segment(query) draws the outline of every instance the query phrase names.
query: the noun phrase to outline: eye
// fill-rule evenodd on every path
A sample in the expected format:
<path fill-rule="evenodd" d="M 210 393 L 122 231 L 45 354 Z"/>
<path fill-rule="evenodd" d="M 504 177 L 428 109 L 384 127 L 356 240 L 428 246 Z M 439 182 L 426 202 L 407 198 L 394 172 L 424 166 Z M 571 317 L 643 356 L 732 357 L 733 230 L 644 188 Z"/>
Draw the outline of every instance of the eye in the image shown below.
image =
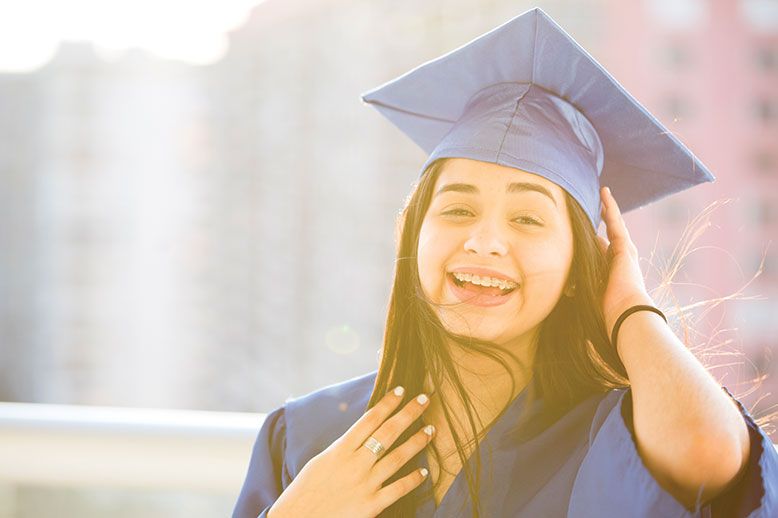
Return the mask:
<path fill-rule="evenodd" d="M 455 208 L 442 212 L 442 215 L 453 216 L 473 216 L 472 212 L 466 209 L 462 208 Z"/>
<path fill-rule="evenodd" d="M 529 216 L 520 216 L 516 218 L 515 217 L 513 221 L 517 222 L 521 224 L 527 224 L 531 225 L 542 226 L 542 222 L 536 219 Z"/>

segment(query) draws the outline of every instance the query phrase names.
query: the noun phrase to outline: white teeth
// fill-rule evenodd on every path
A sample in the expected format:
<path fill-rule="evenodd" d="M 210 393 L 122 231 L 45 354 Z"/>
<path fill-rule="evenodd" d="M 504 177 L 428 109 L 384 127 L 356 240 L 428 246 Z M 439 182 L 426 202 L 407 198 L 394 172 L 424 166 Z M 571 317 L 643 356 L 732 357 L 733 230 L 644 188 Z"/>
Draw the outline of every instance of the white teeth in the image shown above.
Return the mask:
<path fill-rule="evenodd" d="M 503 290 L 513 289 L 517 287 L 517 283 L 511 281 L 482 276 L 479 276 L 467 273 L 458 273 L 453 273 L 454 277 L 461 282 L 469 282 L 473 284 L 488 287 L 498 287 Z"/>

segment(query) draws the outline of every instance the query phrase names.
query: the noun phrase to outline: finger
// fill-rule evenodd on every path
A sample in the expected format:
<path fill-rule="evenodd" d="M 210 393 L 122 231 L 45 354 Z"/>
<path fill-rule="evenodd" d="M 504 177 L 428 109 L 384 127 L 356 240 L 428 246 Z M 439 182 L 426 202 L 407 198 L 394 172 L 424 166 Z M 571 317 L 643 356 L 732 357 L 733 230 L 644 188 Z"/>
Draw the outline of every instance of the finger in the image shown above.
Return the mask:
<path fill-rule="evenodd" d="M 411 473 L 387 486 L 379 490 L 376 495 L 378 505 L 382 511 L 407 494 L 414 489 L 422 484 L 427 477 L 429 471 L 425 468 L 421 468 L 415 470 Z"/>
<path fill-rule="evenodd" d="M 432 439 L 435 430 L 433 425 L 427 425 L 411 437 L 404 443 L 393 450 L 375 464 L 371 473 L 371 477 L 375 485 L 379 486 L 391 477 L 411 459 L 426 447 Z"/>
<path fill-rule="evenodd" d="M 620 246 L 623 241 L 630 241 L 630 236 L 620 210 L 617 203 L 608 187 L 601 188 L 601 196 L 604 206 L 603 220 L 606 225 L 607 236 L 610 242 L 617 242 Z"/>
<path fill-rule="evenodd" d="M 414 422 L 418 419 L 429 404 L 429 398 L 425 394 L 421 394 L 409 402 L 399 411 L 386 421 L 371 435 L 388 451 L 400 435 Z M 372 452 L 366 448 L 360 448 L 369 459 L 373 462 L 377 461 L 378 457 Z"/>
<path fill-rule="evenodd" d="M 604 256 L 607 255 L 607 252 L 609 244 L 608 242 L 603 236 L 597 235 L 597 240 L 599 248 L 601 252 Z"/>
<path fill-rule="evenodd" d="M 371 435 L 384 423 L 399 406 L 403 399 L 404 391 L 403 387 L 397 387 L 386 394 L 378 403 L 368 410 L 357 420 L 341 438 L 342 444 L 351 451 L 355 451 L 357 448 L 361 447 L 365 440 Z"/>

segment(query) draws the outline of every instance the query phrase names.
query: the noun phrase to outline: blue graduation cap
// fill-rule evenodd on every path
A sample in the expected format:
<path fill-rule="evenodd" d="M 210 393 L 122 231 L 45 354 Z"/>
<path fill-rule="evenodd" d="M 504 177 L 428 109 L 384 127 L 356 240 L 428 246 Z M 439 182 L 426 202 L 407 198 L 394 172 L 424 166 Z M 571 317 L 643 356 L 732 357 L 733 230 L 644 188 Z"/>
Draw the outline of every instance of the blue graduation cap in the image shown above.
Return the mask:
<path fill-rule="evenodd" d="M 436 159 L 450 157 L 468 158 L 513 167 L 542 176 L 562 187 L 582 206 L 596 230 L 600 221 L 599 185 L 609 186 L 623 213 L 714 178 L 710 171 L 666 128 L 632 97 L 615 79 L 541 9 L 535 7 L 465 45 L 420 66 L 387 83 L 362 95 L 362 101 L 369 103 L 405 133 L 429 155 L 422 172 Z"/>

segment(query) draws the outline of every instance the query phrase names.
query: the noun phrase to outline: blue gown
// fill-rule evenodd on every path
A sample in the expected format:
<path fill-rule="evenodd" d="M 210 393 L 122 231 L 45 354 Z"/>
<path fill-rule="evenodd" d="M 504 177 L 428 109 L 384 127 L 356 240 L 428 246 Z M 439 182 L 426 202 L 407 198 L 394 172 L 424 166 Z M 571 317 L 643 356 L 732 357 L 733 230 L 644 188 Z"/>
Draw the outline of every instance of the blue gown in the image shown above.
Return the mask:
<path fill-rule="evenodd" d="M 735 399 L 747 425 L 751 442 L 748 466 L 736 483 L 707 504 L 690 512 L 659 485 L 644 465 L 636 449 L 631 421 L 631 393 L 629 389 L 617 389 L 585 399 L 541 432 L 527 434 L 542 405 L 542 398 L 526 409 L 527 389 L 524 389 L 490 428 L 479 446 L 482 457 L 481 500 L 484 517 L 562 517 L 577 518 L 600 517 L 778 517 L 778 454 L 769 438 L 754 422 L 747 410 Z M 254 446 L 247 475 L 233 513 L 233 518 L 265 518 L 268 509 L 308 461 L 342 435 L 365 412 L 376 376 L 376 371 L 286 402 L 266 417 Z M 471 517 L 472 511 L 464 473 L 460 471 L 437 508 L 431 496 L 417 509 L 416 518 Z M 419 467 L 427 465 L 426 455 L 418 455 L 414 461 Z M 429 476 L 423 485 L 432 484 Z"/>

